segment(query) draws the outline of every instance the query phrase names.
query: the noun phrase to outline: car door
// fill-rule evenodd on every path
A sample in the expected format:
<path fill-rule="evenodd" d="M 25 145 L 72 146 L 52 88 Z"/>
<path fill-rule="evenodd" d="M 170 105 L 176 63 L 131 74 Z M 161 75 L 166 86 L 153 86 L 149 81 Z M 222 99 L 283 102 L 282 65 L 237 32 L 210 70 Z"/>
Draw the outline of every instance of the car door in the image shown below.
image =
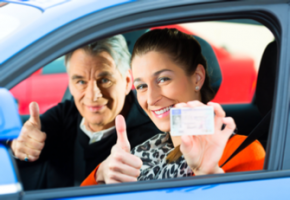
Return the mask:
<path fill-rule="evenodd" d="M 120 5 L 86 15 L 58 29 L 43 37 L 22 51 L 16 54 L 7 61 L 3 63 L 1 67 L 5 72 L 0 86 L 9 89 L 30 73 L 67 52 L 93 40 L 110 36 L 120 33 L 157 26 L 189 22 L 240 19 L 253 19 L 267 27 L 273 34 L 278 44 L 278 59 L 272 115 L 266 152 L 266 160 L 262 171 L 231 173 L 165 180 L 158 180 L 134 183 L 127 183 L 115 185 L 102 185 L 86 187 L 51 189 L 25 192 L 21 193 L 21 199 L 94 199 L 134 198 L 143 199 L 151 198 L 155 199 L 160 198 L 174 199 L 178 198 L 219 199 L 249 199 L 260 198 L 269 199 L 274 198 L 285 199 L 289 196 L 290 174 L 290 150 L 289 115 L 290 96 L 289 87 L 289 68 L 290 64 L 289 51 L 289 2 L 282 0 L 277 1 L 271 0 L 264 1 L 252 0 L 250 1 L 138 1 Z M 9 70 L 17 62 L 17 68 L 9 72 Z M 21 77 L 19 73 L 25 73 Z"/>

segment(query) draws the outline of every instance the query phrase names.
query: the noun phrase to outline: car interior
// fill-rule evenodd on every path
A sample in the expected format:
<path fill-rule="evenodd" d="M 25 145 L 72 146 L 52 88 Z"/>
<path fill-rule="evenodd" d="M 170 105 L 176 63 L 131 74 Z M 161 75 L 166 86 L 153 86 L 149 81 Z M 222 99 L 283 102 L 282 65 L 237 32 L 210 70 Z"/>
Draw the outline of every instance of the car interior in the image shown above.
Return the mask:
<path fill-rule="evenodd" d="M 268 134 L 270 122 L 271 109 L 273 104 L 274 90 L 277 60 L 277 43 L 273 41 L 265 45 L 267 46 L 264 50 L 259 67 L 255 93 L 251 103 L 227 104 L 222 104 L 222 106 L 228 116 L 233 117 L 236 123 L 238 129 L 237 133 L 243 135 L 248 135 L 256 129 L 260 130 L 258 135 L 255 134 L 254 138 L 259 140 L 265 149 L 266 151 Z M 212 87 L 216 93 L 220 89 L 221 84 L 224 79 L 218 59 L 215 52 L 210 43 L 200 36 L 193 35 L 199 42 L 202 48 L 202 52 L 208 63 L 208 70 Z M 143 29 L 125 33 L 123 34 L 127 41 L 129 51 L 132 53 L 133 48 L 136 41 L 140 36 L 150 29 Z M 72 98 L 68 88 L 67 88 L 61 101 Z M 23 123 L 29 118 L 29 115 L 20 115 Z M 57 69 L 59 73 L 64 73 L 63 67 L 62 69 Z M 54 62 L 63 62 L 63 59 L 58 59 Z M 264 123 L 260 124 L 266 116 L 268 116 Z M 49 73 L 49 69 L 45 68 L 44 69 Z M 261 131 L 261 126 L 264 129 Z"/>

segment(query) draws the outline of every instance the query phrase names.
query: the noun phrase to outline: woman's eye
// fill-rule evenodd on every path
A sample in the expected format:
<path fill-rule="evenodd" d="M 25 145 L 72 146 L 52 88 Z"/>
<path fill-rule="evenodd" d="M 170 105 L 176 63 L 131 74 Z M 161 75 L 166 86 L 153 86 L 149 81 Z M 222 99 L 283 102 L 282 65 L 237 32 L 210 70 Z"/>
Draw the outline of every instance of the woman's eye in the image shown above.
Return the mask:
<path fill-rule="evenodd" d="M 135 89 L 140 90 L 145 89 L 147 87 L 146 84 L 141 84 L 135 87 L 137 88 Z"/>
<path fill-rule="evenodd" d="M 171 79 L 167 77 L 160 77 L 162 78 L 158 78 L 158 83 L 162 83 Z"/>

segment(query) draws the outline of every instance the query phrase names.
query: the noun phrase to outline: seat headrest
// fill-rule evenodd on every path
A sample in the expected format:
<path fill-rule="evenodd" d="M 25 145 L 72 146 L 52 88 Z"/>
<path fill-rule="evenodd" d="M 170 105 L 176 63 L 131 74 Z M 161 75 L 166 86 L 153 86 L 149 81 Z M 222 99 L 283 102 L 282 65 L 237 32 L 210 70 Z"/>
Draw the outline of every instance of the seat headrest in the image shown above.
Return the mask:
<path fill-rule="evenodd" d="M 126 33 L 123 34 L 124 38 L 125 37 L 127 44 L 129 52 L 132 54 L 134 46 L 139 37 L 140 37 L 148 31 L 148 29 L 142 29 L 144 30 L 139 30 Z"/>
<path fill-rule="evenodd" d="M 273 101 L 274 91 L 275 79 L 277 63 L 277 45 L 276 41 L 272 41 L 274 42 L 269 43 L 264 52 L 261 61 L 258 76 L 256 91 L 255 99 L 254 103 L 258 108 L 260 112 L 263 116 L 267 114 L 272 107 Z"/>
<path fill-rule="evenodd" d="M 207 62 L 207 69 L 210 81 L 210 84 L 215 93 L 217 92 L 221 84 L 222 80 L 222 76 L 219 64 L 215 54 L 210 44 L 201 38 L 197 36 L 194 36 L 194 38 L 198 41 L 201 46 L 202 52 L 202 54 L 205 58 Z"/>

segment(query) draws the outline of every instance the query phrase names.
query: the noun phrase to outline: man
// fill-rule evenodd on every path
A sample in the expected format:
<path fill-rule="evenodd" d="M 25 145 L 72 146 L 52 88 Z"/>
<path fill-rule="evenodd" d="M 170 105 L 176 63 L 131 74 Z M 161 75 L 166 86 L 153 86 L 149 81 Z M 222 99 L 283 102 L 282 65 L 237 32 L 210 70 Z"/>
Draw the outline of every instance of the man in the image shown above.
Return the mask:
<path fill-rule="evenodd" d="M 57 105 L 39 117 L 38 109 L 38 105 L 34 102 L 30 104 L 30 118 L 24 125 L 19 137 L 11 142 L 11 147 L 14 154 L 18 161 L 21 176 L 26 190 L 34 189 L 51 188 L 79 185 L 90 172 L 109 155 L 112 147 L 116 142 L 115 117 L 119 114 L 126 116 L 127 130 L 129 140 L 132 148 L 141 143 L 160 131 L 155 126 L 139 106 L 134 94 L 131 90 L 132 84 L 130 69 L 130 54 L 128 50 L 126 42 L 123 36 L 117 35 L 85 46 L 67 54 L 65 58 L 67 70 L 69 77 L 69 88 L 72 95 L 73 99 Z"/>

